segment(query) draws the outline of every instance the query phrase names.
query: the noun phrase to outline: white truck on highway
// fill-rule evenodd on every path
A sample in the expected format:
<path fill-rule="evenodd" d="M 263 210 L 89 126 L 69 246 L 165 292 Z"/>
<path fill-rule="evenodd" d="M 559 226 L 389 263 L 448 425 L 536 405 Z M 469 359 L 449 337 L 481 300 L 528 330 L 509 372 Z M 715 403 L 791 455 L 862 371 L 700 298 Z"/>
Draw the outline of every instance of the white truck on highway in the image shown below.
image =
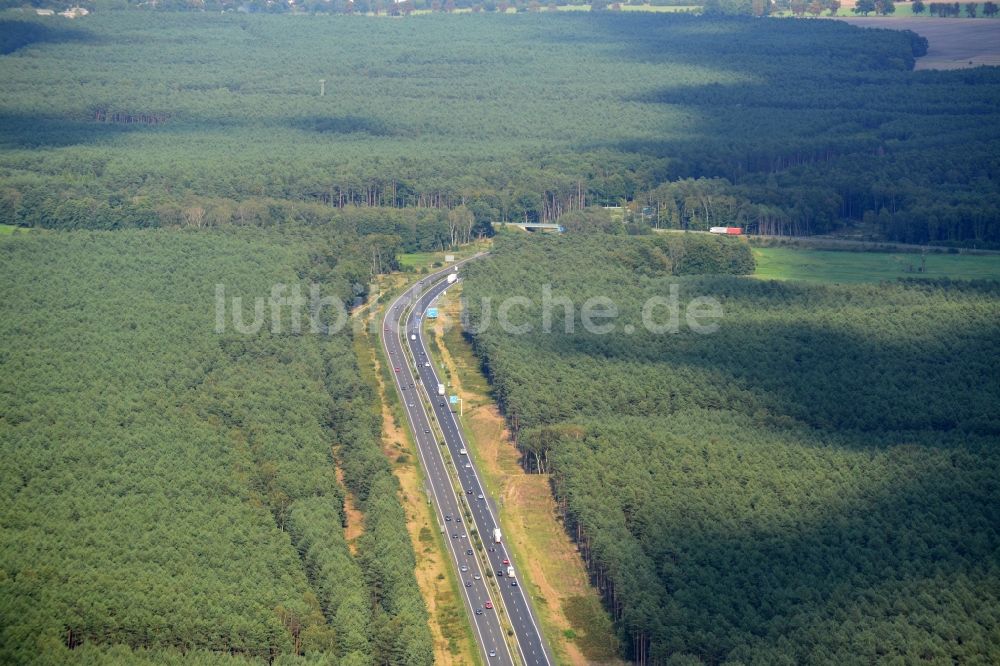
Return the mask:
<path fill-rule="evenodd" d="M 456 273 L 452 273 L 447 276 L 447 283 L 450 284 L 454 283 L 457 280 L 457 276 L 458 277 Z"/>
<path fill-rule="evenodd" d="M 494 528 L 493 533 L 493 537 L 494 543 L 500 543 L 501 541 L 501 532 L 500 528 Z"/>
<path fill-rule="evenodd" d="M 507 577 L 510 578 L 515 578 L 515 574 L 514 569 L 512 566 L 508 566 L 507 569 Z"/>
<path fill-rule="evenodd" d="M 445 394 L 445 385 L 439 383 L 437 387 L 437 395 L 442 396 L 446 395 Z"/>

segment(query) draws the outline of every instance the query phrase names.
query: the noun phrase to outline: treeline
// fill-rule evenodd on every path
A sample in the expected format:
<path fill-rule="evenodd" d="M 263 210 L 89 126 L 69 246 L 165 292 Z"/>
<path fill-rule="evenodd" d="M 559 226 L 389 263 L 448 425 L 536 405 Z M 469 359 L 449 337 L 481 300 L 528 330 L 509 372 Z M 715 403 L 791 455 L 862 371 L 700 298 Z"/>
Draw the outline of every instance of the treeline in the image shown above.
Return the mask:
<path fill-rule="evenodd" d="M 997 604 L 1000 531 L 996 523 L 999 421 L 988 405 L 1000 396 L 1000 382 L 991 368 L 1000 360 L 1000 287 L 995 283 L 907 282 L 849 287 L 770 282 L 716 275 L 680 276 L 649 269 L 650 238 L 567 236 L 558 238 L 500 236 L 490 257 L 467 266 L 463 288 L 475 347 L 528 470 L 549 473 L 564 518 L 619 629 L 626 657 L 640 664 L 747 664 L 921 661 L 990 662 L 1000 657 L 1000 642 L 989 628 Z M 612 334 L 581 329 L 579 307 L 594 295 L 611 299 L 618 313 Z M 642 315 L 651 298 L 668 298 L 672 285 L 678 290 L 679 326 L 664 333 L 647 327 Z M 516 296 L 529 299 L 514 324 L 529 324 L 530 332 L 485 325 L 486 305 Z M 686 307 L 696 296 L 714 298 L 723 310 L 714 334 L 685 327 Z M 551 301 L 576 303 L 573 314 L 560 305 L 543 314 L 541 287 L 548 284 Z M 571 333 L 565 327 L 569 315 L 577 318 Z"/>
<path fill-rule="evenodd" d="M 467 207 L 456 203 L 455 208 L 387 208 L 350 206 L 332 207 L 308 201 L 267 198 L 232 199 L 196 197 L 180 201 L 163 200 L 159 201 L 110 199 L 106 201 L 85 192 L 68 200 L 65 193 L 25 190 L 0 192 L 0 209 L 8 213 L 3 218 L 21 226 L 68 230 L 83 229 L 114 230 L 132 228 L 167 227 L 171 228 L 268 227 L 283 225 L 321 227 L 339 230 L 366 243 L 372 242 L 375 234 L 396 236 L 397 249 L 407 252 L 442 250 L 493 234 L 489 213 L 482 214 L 482 206 Z"/>
<path fill-rule="evenodd" d="M 73 6 L 82 6 L 100 11 L 117 10 L 127 8 L 148 11 L 173 12 L 242 12 L 275 14 L 290 13 L 407 16 L 415 12 L 433 12 L 450 13 L 460 10 L 489 13 L 534 12 L 568 6 L 578 6 L 599 4 L 582 0 L 552 0 L 544 2 L 537 0 L 405 0 L 398 2 L 387 0 L 307 0 L 296 2 L 285 0 L 159 0 L 155 4 L 136 0 L 91 0 L 79 4 L 50 1 L 45 6 L 63 9 Z M 687 0 L 653 0 L 649 2 L 630 2 L 626 0 L 619 5 L 687 6 Z M 12 0 L 0 4 L 0 9 L 21 6 Z"/>
<path fill-rule="evenodd" d="M 559 219 L 572 242 L 594 248 L 599 254 L 608 254 L 637 275 L 648 276 L 713 274 L 748 275 L 754 273 L 755 263 L 749 244 L 744 239 L 704 234 L 662 234 L 644 237 L 640 240 L 615 237 L 637 229 L 613 220 L 604 211 L 594 210 L 568 214 Z M 512 244 L 530 248 L 532 244 L 517 236 L 508 234 L 504 238 L 505 247 Z"/>
<path fill-rule="evenodd" d="M 421 16 L 405 22 L 224 14 L 110 12 L 87 17 L 86 39 L 38 38 L 0 59 L 0 79 L 7 93 L 0 104 L 0 222 L 52 228 L 271 224 L 362 208 L 428 210 L 412 219 L 450 227 L 427 234 L 424 249 L 483 232 L 495 221 L 547 221 L 594 205 L 663 204 L 660 226 L 701 229 L 718 221 L 773 234 L 813 234 L 861 228 L 873 236 L 913 243 L 997 244 L 998 96 L 1000 77 L 993 68 L 944 72 L 912 72 L 915 59 L 927 51 L 926 40 L 906 31 L 870 31 L 837 22 L 760 21 L 742 18 L 564 12 L 506 18 L 483 16 Z M 0 28 L 13 36 L 36 23 L 18 19 Z M 707 189 L 720 206 L 705 206 L 697 189 Z M 113 122 L 117 119 L 155 118 L 158 122 Z"/>
<path fill-rule="evenodd" d="M 5 293 L 1 318 L 0 497 L 5 535 L 0 552 L 0 660 L 9 663 L 174 663 L 182 659 L 216 662 L 430 665 L 433 655 L 426 614 L 413 574 L 414 562 L 394 484 L 379 446 L 379 417 L 370 388 L 360 382 L 349 330 L 311 334 L 312 316 L 329 325 L 338 322 L 335 308 L 302 307 L 302 329 L 296 333 L 288 305 L 279 311 L 280 327 L 272 327 L 273 287 L 299 285 L 308 299 L 308 281 L 320 281 L 323 296 L 353 302 L 355 271 L 369 259 L 354 248 L 364 243 L 345 232 L 286 225 L 280 231 L 227 229 L 191 231 L 133 230 L 11 237 L 0 245 Z M 365 524 L 353 555 L 345 539 L 344 489 L 336 480 L 335 465 L 343 467 L 346 486 L 360 498 Z"/>
<path fill-rule="evenodd" d="M 784 11 L 801 18 L 807 14 L 817 17 L 827 10 L 829 16 L 836 16 L 842 5 L 841 0 L 706 0 L 703 9 L 707 13 L 762 16 Z M 967 18 L 975 18 L 979 16 L 980 6 L 979 2 L 925 3 L 921 0 L 914 0 L 910 5 L 912 13 L 918 16 L 926 12 L 933 16 L 945 18 L 962 16 L 963 9 Z M 851 10 L 855 14 L 866 16 L 872 13 L 882 16 L 895 14 L 896 6 L 895 0 L 857 0 Z M 982 16 L 989 18 L 995 17 L 999 11 L 996 2 L 988 1 L 981 4 Z"/>
<path fill-rule="evenodd" d="M 358 556 L 373 606 L 369 627 L 363 627 L 371 638 L 372 664 L 430 665 L 434 661 L 427 621 L 427 612 L 414 576 L 416 562 L 406 525 L 407 519 L 399 500 L 400 487 L 381 448 L 382 425 L 380 404 L 373 388 L 361 380 L 357 368 L 337 363 L 337 359 L 353 354 L 342 336 L 338 348 L 329 348 L 327 387 L 334 400 L 333 428 L 338 438 L 338 457 L 344 471 L 345 485 L 354 494 L 365 517 L 365 531 L 358 541 Z"/>
<path fill-rule="evenodd" d="M 936 16 L 945 18 L 950 17 L 959 17 L 963 9 L 967 18 L 976 18 L 980 9 L 980 4 L 976 2 L 960 3 L 956 2 L 952 3 L 941 3 L 931 2 L 926 5 L 918 0 L 918 2 L 914 2 L 913 11 L 916 14 L 922 13 L 925 9 L 932 16 Z M 983 17 L 994 18 L 998 12 L 998 5 L 994 2 L 988 1 L 981 4 L 981 8 Z M 918 12 L 917 6 L 919 1 L 920 8 Z"/>

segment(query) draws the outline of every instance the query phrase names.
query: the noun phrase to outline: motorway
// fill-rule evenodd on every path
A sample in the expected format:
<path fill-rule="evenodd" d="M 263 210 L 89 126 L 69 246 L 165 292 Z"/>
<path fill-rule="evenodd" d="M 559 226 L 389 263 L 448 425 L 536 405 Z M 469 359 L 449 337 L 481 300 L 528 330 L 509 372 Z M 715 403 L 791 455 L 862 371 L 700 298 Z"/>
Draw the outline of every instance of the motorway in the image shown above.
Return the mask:
<path fill-rule="evenodd" d="M 446 280 L 447 273 L 458 270 L 456 266 L 426 277 L 390 304 L 383 320 L 382 340 L 393 371 L 395 382 L 413 432 L 429 488 L 459 580 L 474 631 L 485 661 L 490 664 L 524 664 L 528 666 L 549 666 L 553 663 L 524 589 L 519 583 L 519 569 L 503 542 L 493 543 L 494 528 L 499 526 L 492 503 L 469 455 L 465 454 L 467 443 L 446 395 L 437 395 L 438 375 L 428 354 L 420 322 L 427 308 L 450 286 Z M 498 613 L 503 608 L 514 631 L 512 650 L 505 638 Z M 464 494 L 457 494 L 448 473 L 449 465 L 450 461 Z M 478 552 L 472 529 L 482 537 L 483 550 Z M 479 556 L 483 555 L 490 572 L 484 571 Z M 514 578 L 507 575 L 507 566 L 514 567 Z M 472 516 L 472 525 L 467 522 L 466 511 Z M 496 581 L 497 587 L 491 587 L 490 581 Z"/>

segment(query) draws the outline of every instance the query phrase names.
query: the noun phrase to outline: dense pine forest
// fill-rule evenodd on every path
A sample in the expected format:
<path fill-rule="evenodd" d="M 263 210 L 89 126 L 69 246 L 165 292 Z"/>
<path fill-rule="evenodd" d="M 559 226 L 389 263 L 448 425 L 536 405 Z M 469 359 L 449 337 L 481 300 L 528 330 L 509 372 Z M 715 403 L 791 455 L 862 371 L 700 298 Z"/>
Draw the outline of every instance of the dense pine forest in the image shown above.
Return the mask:
<path fill-rule="evenodd" d="M 74 22 L 14 8 L 0 13 L 0 224 L 44 231 L 2 235 L 0 255 L 0 663 L 319 663 L 343 666 L 429 665 L 434 653 L 397 482 L 381 449 L 381 404 L 359 373 L 351 327 L 313 333 L 309 307 L 275 325 L 268 309 L 276 284 L 359 304 L 372 277 L 399 269 L 398 253 L 449 249 L 493 233 L 495 222 L 558 221 L 568 233 L 555 239 L 502 234 L 491 256 L 468 265 L 466 290 L 473 342 L 529 471 L 549 473 L 567 531 L 575 539 L 621 635 L 625 656 L 641 664 L 1000 663 L 1000 453 L 1000 286 L 994 282 L 905 281 L 879 285 L 809 285 L 753 280 L 754 256 L 742 240 L 679 232 L 726 224 L 773 236 L 847 233 L 894 241 L 1000 249 L 1000 68 L 913 72 L 928 42 L 909 31 L 865 30 L 839 22 L 659 14 L 535 12 L 378 17 L 233 12 L 114 10 L 102 7 Z M 640 321 L 648 298 L 677 295 L 681 307 L 704 295 L 722 305 L 718 331 L 701 335 L 680 314 L 678 332 L 652 333 Z M 608 297 L 620 310 L 614 334 L 565 329 L 560 307 L 548 323 L 538 307 L 544 284 L 579 307 L 590 297 Z M 487 305 L 515 296 L 530 300 L 507 313 L 533 329 L 520 335 L 486 325 Z M 361 537 L 345 539 L 349 494 L 363 519 Z M 262 328 L 241 332 L 256 313 L 261 298 Z M 600 207 L 623 206 L 622 221 Z"/>
<path fill-rule="evenodd" d="M 850 286 L 772 282 L 722 274 L 746 272 L 739 241 L 679 234 L 656 238 L 569 234 L 558 238 L 500 236 L 490 257 L 467 267 L 464 292 L 474 344 L 529 471 L 549 471 L 567 530 L 575 539 L 618 626 L 628 657 L 642 664 L 993 663 L 1000 661 L 1000 525 L 996 520 L 1000 497 L 1000 417 L 994 407 L 1000 399 L 1000 285 L 995 282 L 910 281 Z M 677 284 L 681 324 L 677 332 L 651 333 L 641 323 L 642 306 L 652 297 L 667 297 Z M 723 310 L 716 333 L 698 333 L 685 326 L 685 304 L 698 295 L 717 299 Z M 581 304 L 596 296 L 609 297 L 620 313 L 610 334 L 589 333 L 581 324 Z M 510 310 L 509 333 L 496 323 L 498 307 L 513 295 L 526 298 Z M 567 334 L 563 298 L 575 305 L 573 333 Z M 542 309 L 544 285 L 554 306 L 547 321 Z"/>
<path fill-rule="evenodd" d="M 0 661 L 7 663 L 177 663 L 182 656 L 199 664 L 242 658 L 256 663 L 393 664 L 429 665 L 433 660 L 426 611 L 413 575 L 414 559 L 394 478 L 380 448 L 380 410 L 371 388 L 360 381 L 349 329 L 329 335 L 295 334 L 288 308 L 280 331 L 268 325 L 249 335 L 233 327 L 231 300 L 222 333 L 217 333 L 215 284 L 223 284 L 228 298 L 243 297 L 243 320 L 253 321 L 254 298 L 269 298 L 273 284 L 322 284 L 323 296 L 354 299 L 352 283 L 366 267 L 364 239 L 287 228 L 283 231 L 137 230 L 8 236 L 0 244 L 0 272 L 5 289 L 0 305 L 0 525 Z M 335 478 L 336 464 L 364 515 L 364 531 L 353 554 L 344 538 L 344 489 Z M 335 323 L 332 308 L 321 321 Z"/>
<path fill-rule="evenodd" d="M 327 221 L 399 235 L 407 249 L 438 248 L 489 232 L 491 221 L 551 220 L 583 206 L 629 202 L 651 210 L 644 220 L 654 226 L 697 229 L 730 224 L 769 234 L 808 234 L 859 228 L 874 236 L 904 241 L 988 245 L 1000 243 L 998 181 L 1000 75 L 994 67 L 952 72 L 910 71 L 927 42 L 910 32 L 864 30 L 835 21 L 760 20 L 629 13 L 412 16 L 397 20 L 358 17 L 101 11 L 71 24 L 8 11 L 0 21 L 0 148 L 0 223 L 72 229 L 165 226 L 272 225 L 295 219 L 321 225 Z"/>

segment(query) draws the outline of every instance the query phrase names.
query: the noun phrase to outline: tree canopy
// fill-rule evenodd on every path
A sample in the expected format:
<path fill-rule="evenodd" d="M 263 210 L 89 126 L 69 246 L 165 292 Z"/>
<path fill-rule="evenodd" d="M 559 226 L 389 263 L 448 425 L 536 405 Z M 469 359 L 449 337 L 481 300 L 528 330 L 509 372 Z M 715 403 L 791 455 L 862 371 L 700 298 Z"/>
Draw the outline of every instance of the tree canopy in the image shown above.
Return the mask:
<path fill-rule="evenodd" d="M 393 476 L 381 451 L 379 415 L 371 388 L 360 381 L 348 329 L 329 335 L 295 333 L 286 308 L 282 328 L 243 333 L 232 324 L 233 297 L 243 298 L 243 315 L 249 322 L 254 298 L 269 298 L 274 284 L 299 285 L 304 275 L 323 280 L 324 296 L 352 299 L 354 239 L 288 228 L 281 232 L 140 230 L 9 236 L 0 245 L 4 297 L 0 306 L 0 452 L 0 660 L 9 663 L 172 663 L 187 655 L 197 662 L 238 661 L 297 663 L 430 665 L 433 655 L 425 609 L 413 576 L 414 560 Z M 344 489 L 335 478 L 334 465 L 342 466 L 346 486 L 360 498 L 365 532 L 352 556 L 344 536 Z M 221 332 L 217 319 L 217 284 L 229 294 Z"/>
<path fill-rule="evenodd" d="M 680 276 L 669 261 L 691 252 L 682 233 L 661 253 L 661 239 L 567 235 L 561 238 L 500 236 L 490 257 L 465 268 L 464 294 L 473 341 L 528 470 L 549 473 L 562 514 L 618 627 L 627 657 L 641 664 L 990 662 L 1000 658 L 1000 641 L 991 627 L 999 604 L 1000 536 L 997 522 L 1000 420 L 992 406 L 1000 396 L 1000 381 L 994 369 L 1000 360 L 1000 285 L 994 282 L 905 281 L 891 284 L 842 286 L 770 282 L 725 275 L 724 263 L 704 264 Z M 718 330 L 707 335 L 682 325 L 674 332 L 654 332 L 642 324 L 642 308 L 651 298 L 668 296 L 676 286 L 681 307 L 698 296 L 714 297 L 723 307 Z M 581 325 L 581 304 L 602 295 L 618 307 L 613 333 L 588 332 Z M 531 325 L 528 332 L 484 324 L 488 309 L 516 295 L 527 300 L 514 323 Z M 546 285 L 552 301 L 575 303 L 576 327 L 567 334 L 565 307 L 554 306 L 546 327 L 542 291 Z"/>
<path fill-rule="evenodd" d="M 11 52 L 0 58 L 0 147 L 0 223 L 59 228 L 315 224 L 338 220 L 367 225 L 375 208 L 408 249 L 439 249 L 455 240 L 485 234 L 495 221 L 549 221 L 589 206 L 628 203 L 655 208 L 658 226 L 697 229 L 729 224 L 768 234 L 809 234 L 859 228 L 869 234 L 900 241 L 988 245 L 998 243 L 998 76 L 993 68 L 947 72 L 912 72 L 915 57 L 926 53 L 927 41 L 908 31 L 864 30 L 844 23 L 616 12 L 414 16 L 398 22 L 335 17 L 125 11 L 97 13 L 65 33 L 24 17 L 0 21 L 0 34 Z M 455 224 L 451 209 L 471 212 L 473 225 Z"/>

